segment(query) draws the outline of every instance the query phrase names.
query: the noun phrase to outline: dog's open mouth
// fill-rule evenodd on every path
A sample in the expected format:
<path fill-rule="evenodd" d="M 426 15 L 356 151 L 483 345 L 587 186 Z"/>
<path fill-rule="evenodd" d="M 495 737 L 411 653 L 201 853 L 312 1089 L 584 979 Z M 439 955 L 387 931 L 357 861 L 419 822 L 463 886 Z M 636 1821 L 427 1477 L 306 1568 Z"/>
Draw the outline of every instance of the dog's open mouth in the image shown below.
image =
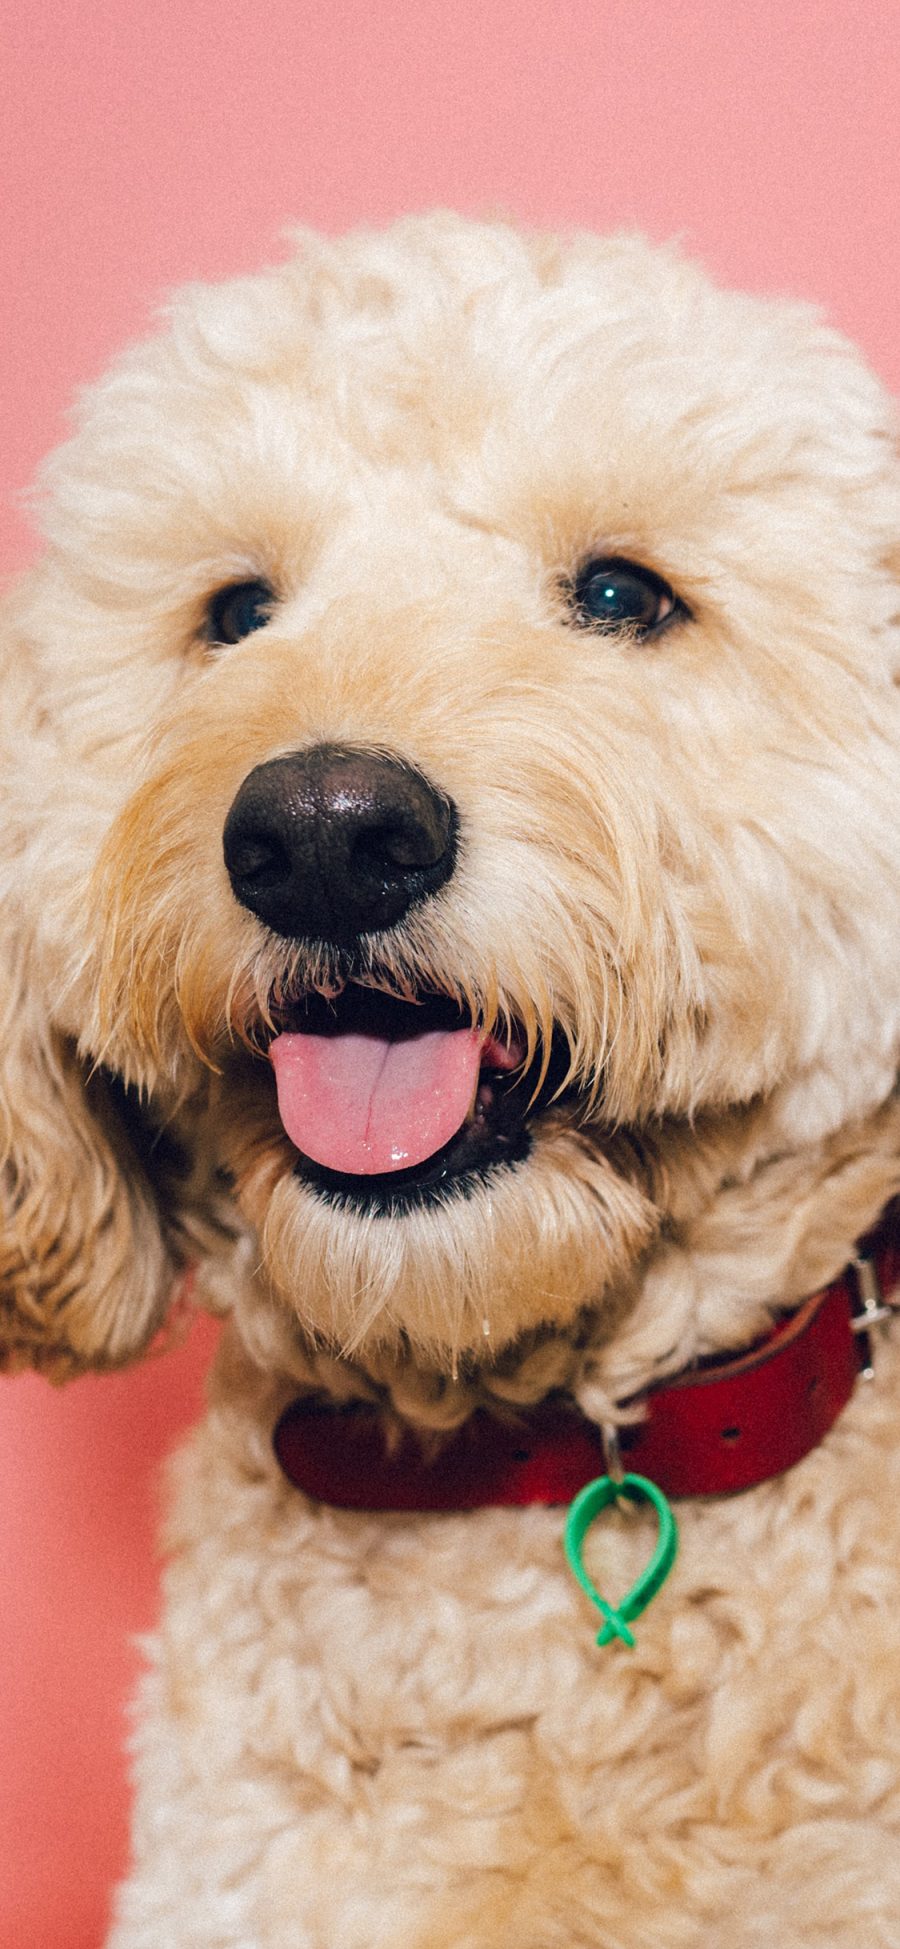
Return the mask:
<path fill-rule="evenodd" d="M 334 1001 L 311 995 L 278 1010 L 278 1032 L 269 1047 L 283 1129 L 300 1154 L 297 1170 L 319 1188 L 377 1211 L 432 1200 L 495 1167 L 520 1162 L 530 1149 L 532 1120 L 562 1082 L 569 1057 L 554 1046 L 546 1063 L 539 1052 L 527 1062 L 524 1037 L 514 1030 L 502 1038 L 478 1028 L 454 1001 L 436 996 L 405 1001 L 350 983 Z"/>

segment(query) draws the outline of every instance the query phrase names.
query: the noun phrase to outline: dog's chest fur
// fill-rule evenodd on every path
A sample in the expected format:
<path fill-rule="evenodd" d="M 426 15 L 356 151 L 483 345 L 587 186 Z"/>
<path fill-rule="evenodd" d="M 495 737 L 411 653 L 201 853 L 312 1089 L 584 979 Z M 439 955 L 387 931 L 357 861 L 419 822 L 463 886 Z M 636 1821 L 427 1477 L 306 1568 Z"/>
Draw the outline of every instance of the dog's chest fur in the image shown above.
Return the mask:
<path fill-rule="evenodd" d="M 314 1506 L 280 1477 L 270 1436 L 285 1391 L 246 1370 L 237 1388 L 232 1350 L 228 1386 L 179 1461 L 166 1620 L 146 1686 L 139 1750 L 138 1870 L 124 1897 L 112 1949 L 153 1949 L 177 1940 L 198 1949 L 509 1949 L 786 1943 L 836 1948 L 893 1943 L 900 1900 L 900 1717 L 894 1654 L 900 1599 L 900 1420 L 897 1348 L 884 1349 L 875 1385 L 862 1387 L 830 1440 L 788 1476 L 732 1501 L 681 1506 L 682 1549 L 674 1579 L 638 1628 L 636 1650 L 595 1648 L 591 1615 L 563 1565 L 560 1509 L 492 1509 L 455 1516 L 365 1516 Z M 614 1524 L 593 1543 L 595 1567 L 611 1594 L 625 1587 L 647 1547 L 646 1530 Z"/>

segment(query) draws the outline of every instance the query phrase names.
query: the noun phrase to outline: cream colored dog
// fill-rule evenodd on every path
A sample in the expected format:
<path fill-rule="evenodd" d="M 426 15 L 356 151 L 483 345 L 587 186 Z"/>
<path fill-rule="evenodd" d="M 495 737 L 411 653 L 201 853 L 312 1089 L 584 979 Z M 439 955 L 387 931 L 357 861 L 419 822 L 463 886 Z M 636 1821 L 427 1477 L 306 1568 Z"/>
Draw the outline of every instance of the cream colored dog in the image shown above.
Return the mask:
<path fill-rule="evenodd" d="M 47 551 L 5 612 L 2 691 L 3 1330 L 10 1358 L 60 1373 L 124 1362 L 147 1346 L 188 1272 L 200 1299 L 229 1313 L 208 1418 L 179 1460 L 163 1621 L 140 1702 L 135 1866 L 118 1902 L 114 1949 L 826 1949 L 900 1944 L 900 1402 L 891 1336 L 837 1426 L 792 1470 L 732 1497 L 684 1502 L 677 1568 L 626 1644 L 597 1647 L 594 1615 L 562 1557 L 563 1510 L 543 1504 L 410 1513 L 333 1507 L 287 1480 L 271 1444 L 278 1417 L 295 1400 L 369 1403 L 394 1455 L 418 1431 L 433 1484 L 461 1426 L 525 1429 L 546 1396 L 597 1424 L 634 1423 L 653 1384 L 753 1342 L 839 1272 L 900 1187 L 900 595 L 900 480 L 889 404 L 852 350 L 805 309 L 720 292 L 676 254 L 631 238 L 558 240 L 437 216 L 332 243 L 304 236 L 279 270 L 177 299 L 164 335 L 128 354 L 85 399 L 76 432 L 44 474 Z M 586 1546 L 595 1581 L 617 1598 L 648 1552 L 647 1520 L 613 1516 Z"/>

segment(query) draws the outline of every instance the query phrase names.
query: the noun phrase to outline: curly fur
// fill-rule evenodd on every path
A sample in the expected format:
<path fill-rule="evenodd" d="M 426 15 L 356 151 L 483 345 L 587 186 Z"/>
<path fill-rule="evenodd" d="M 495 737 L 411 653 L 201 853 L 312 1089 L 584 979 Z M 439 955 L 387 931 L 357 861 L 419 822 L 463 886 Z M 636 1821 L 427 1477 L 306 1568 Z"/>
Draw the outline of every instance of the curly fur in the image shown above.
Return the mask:
<path fill-rule="evenodd" d="M 166 1611 L 140 1701 L 135 1868 L 119 1899 L 113 1949 L 725 1949 L 871 1949 L 900 1941 L 900 1816 L 894 1615 L 900 1596 L 900 1434 L 892 1349 L 824 1446 L 785 1478 L 726 1503 L 687 1506 L 679 1577 L 643 1622 L 636 1652 L 600 1654 L 560 1559 L 558 1511 L 489 1510 L 459 1517 L 360 1517 L 313 1506 L 281 1480 L 270 1446 L 276 1413 L 298 1389 L 364 1397 L 437 1438 L 482 1402 L 527 1404 L 561 1388 L 598 1419 L 699 1355 L 751 1343 L 776 1314 L 837 1272 L 900 1183 L 900 642 L 897 582 L 900 486 L 892 408 L 853 350 L 806 308 L 720 292 L 677 254 L 630 237 L 549 239 L 438 215 L 329 243 L 304 234 L 286 264 L 260 277 L 180 295 L 160 336 L 132 351 L 85 397 L 71 441 L 47 464 L 40 501 L 47 552 L 8 601 L 2 647 L 2 1311 L 7 1356 L 59 1375 L 134 1358 L 156 1332 L 184 1266 L 198 1263 L 200 1298 L 230 1314 L 207 1421 L 178 1462 Z M 323 740 L 398 752 L 454 798 L 462 824 L 458 867 L 445 888 L 367 944 L 366 979 L 394 994 L 439 988 L 489 1027 L 517 1023 L 533 1051 L 563 1038 L 573 1089 L 540 1113 L 530 1156 L 443 1202 L 387 1217 L 330 1203 L 297 1175 L 260 1048 L 279 993 L 297 983 L 328 993 L 342 977 L 335 952 L 277 938 L 234 900 L 222 860 L 222 824 L 243 777 L 264 760 Z M 598 553 L 641 561 L 673 585 L 691 614 L 648 642 L 574 627 L 566 596 L 578 564 Z M 229 650 L 212 648 L 202 626 L 213 591 L 261 576 L 279 598 L 268 625 Z M 596 1544 L 611 1588 L 644 1546 L 626 1523 Z"/>

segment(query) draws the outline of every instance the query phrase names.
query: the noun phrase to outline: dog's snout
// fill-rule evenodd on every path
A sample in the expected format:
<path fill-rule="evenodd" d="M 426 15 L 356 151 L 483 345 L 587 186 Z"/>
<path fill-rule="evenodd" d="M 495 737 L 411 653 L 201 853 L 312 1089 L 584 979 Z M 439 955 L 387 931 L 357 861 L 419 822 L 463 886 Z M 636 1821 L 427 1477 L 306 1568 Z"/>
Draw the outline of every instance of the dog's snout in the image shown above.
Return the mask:
<path fill-rule="evenodd" d="M 236 898 L 277 934 L 348 944 L 364 934 L 395 926 L 413 905 L 437 891 L 449 878 L 455 865 L 457 821 L 455 806 L 420 771 L 396 757 L 360 749 L 324 744 L 261 764 L 246 776 L 228 812 L 223 835 L 225 862 Z"/>

